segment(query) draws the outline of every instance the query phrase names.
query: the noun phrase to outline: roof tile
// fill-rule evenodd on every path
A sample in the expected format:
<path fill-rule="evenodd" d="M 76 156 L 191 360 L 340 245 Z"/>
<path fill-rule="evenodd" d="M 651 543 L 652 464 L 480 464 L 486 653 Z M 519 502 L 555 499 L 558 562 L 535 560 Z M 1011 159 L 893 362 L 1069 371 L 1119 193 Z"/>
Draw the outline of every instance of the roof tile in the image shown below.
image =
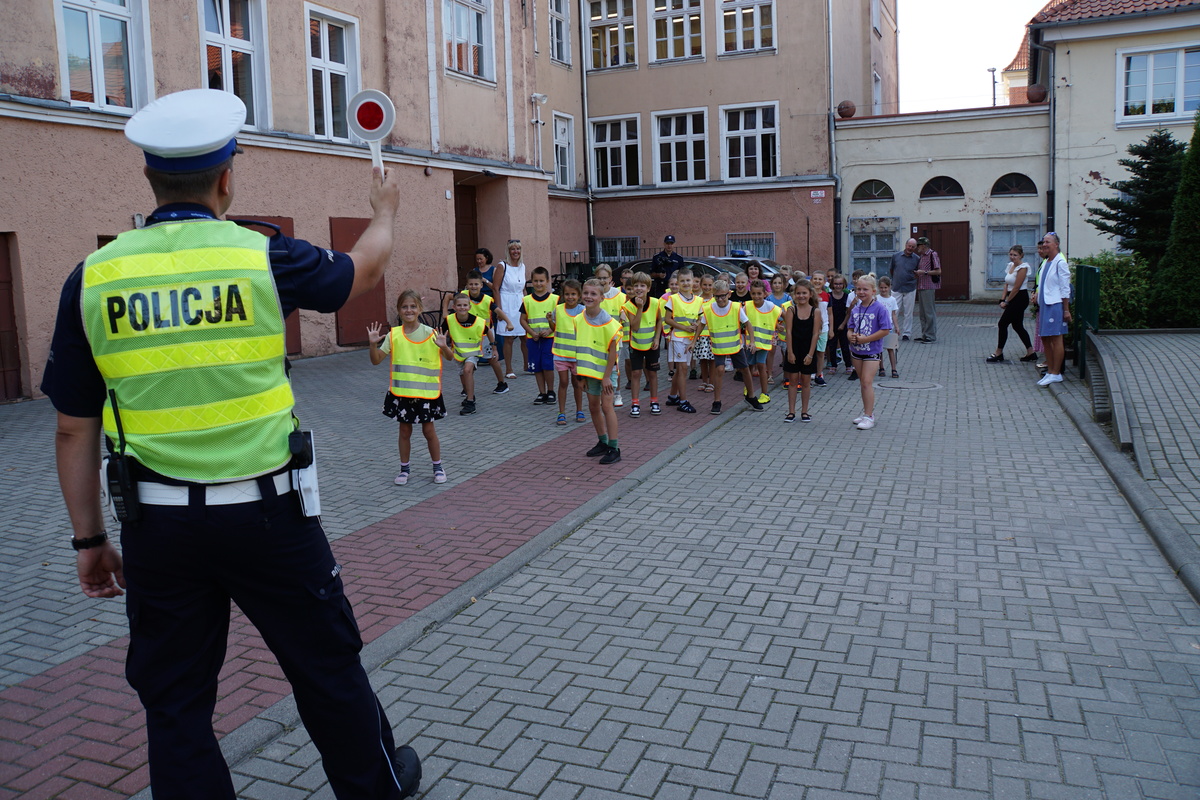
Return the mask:
<path fill-rule="evenodd" d="M 1176 9 L 1193 8 L 1200 10 L 1200 0 L 1052 0 L 1031 20 L 1031 24 L 1055 22 L 1063 22 L 1116 17 L 1133 14 Z"/>

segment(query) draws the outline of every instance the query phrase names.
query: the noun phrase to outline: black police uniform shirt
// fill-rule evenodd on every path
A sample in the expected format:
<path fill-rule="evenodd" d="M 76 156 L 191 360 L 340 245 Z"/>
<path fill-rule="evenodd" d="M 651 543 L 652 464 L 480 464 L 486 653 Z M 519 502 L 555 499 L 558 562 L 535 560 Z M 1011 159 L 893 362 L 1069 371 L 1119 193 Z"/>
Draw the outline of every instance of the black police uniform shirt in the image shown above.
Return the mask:
<path fill-rule="evenodd" d="M 81 310 L 82 262 L 66 278 L 61 295 L 51 347 L 41 386 L 57 411 L 72 417 L 101 417 L 106 396 L 105 382 L 95 362 L 84 328 Z M 304 240 L 290 238 L 278 233 L 271 237 L 268 246 L 268 258 L 277 289 L 284 318 L 298 307 L 328 313 L 338 310 L 348 299 L 354 279 L 354 265 L 348 254 L 317 247 Z M 180 203 L 161 206 L 147 219 L 147 224 L 177 219 L 213 219 L 212 211 L 201 205 Z"/>

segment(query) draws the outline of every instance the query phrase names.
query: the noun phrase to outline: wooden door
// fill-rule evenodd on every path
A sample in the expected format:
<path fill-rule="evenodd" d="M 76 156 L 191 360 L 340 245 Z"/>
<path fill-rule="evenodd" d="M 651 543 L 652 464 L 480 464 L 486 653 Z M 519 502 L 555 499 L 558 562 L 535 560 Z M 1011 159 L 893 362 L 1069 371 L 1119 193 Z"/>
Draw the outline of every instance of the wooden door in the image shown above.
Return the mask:
<path fill-rule="evenodd" d="M 0 234 L 0 400 L 14 400 L 22 397 L 19 339 L 14 300 L 14 284 L 11 248 L 14 244 L 13 234 Z"/>
<path fill-rule="evenodd" d="M 373 322 L 389 325 L 383 277 L 374 288 L 347 302 L 336 314 L 337 341 L 340 346 L 361 346 L 367 344 L 367 326 Z M 350 252 L 371 221 L 365 218 L 330 218 L 331 248 L 341 252 Z"/>
<path fill-rule="evenodd" d="M 458 284 L 453 289 L 460 289 L 466 286 L 466 276 L 475 266 L 474 254 L 478 246 L 478 236 L 476 194 L 476 187 L 463 185 L 455 187 L 454 199 L 456 235 L 456 262 L 458 274 Z"/>
<path fill-rule="evenodd" d="M 912 237 L 927 237 L 930 241 L 932 249 L 938 253 L 942 269 L 941 282 L 936 295 L 938 300 L 967 300 L 970 294 L 970 224 L 965 222 L 923 223 L 911 225 Z"/>
<path fill-rule="evenodd" d="M 298 355 L 302 350 L 301 329 L 298 309 L 294 309 L 285 320 L 285 341 L 287 355 Z M 283 235 L 290 238 L 295 238 L 293 218 L 250 214 L 239 218 L 259 221 L 277 226 Z M 268 237 L 274 235 L 275 231 L 268 226 L 246 225 L 244 227 L 257 231 Z"/>

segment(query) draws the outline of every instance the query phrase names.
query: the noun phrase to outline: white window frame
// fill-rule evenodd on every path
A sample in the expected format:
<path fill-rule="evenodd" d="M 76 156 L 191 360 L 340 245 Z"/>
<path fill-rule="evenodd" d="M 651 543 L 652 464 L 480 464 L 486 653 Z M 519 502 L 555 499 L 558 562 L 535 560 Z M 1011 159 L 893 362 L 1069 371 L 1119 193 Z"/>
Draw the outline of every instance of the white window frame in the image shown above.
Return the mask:
<path fill-rule="evenodd" d="M 640 245 L 641 241 L 638 236 L 610 236 L 596 238 L 596 250 L 600 260 L 610 264 L 619 264 L 637 260 L 640 256 Z"/>
<path fill-rule="evenodd" d="M 687 60 L 703 60 L 705 35 L 704 22 L 704 0 L 648 0 L 647 5 L 650 57 L 650 63 Z M 677 22 L 681 22 L 684 30 L 682 44 L 683 52 L 678 53 L 672 51 L 676 41 L 672 30 Z M 698 40 L 700 47 L 700 53 L 691 53 L 690 41 L 694 38 Z M 665 22 L 667 29 L 666 36 L 660 36 L 659 29 L 659 22 Z M 659 56 L 659 44 L 666 42 L 666 55 Z"/>
<path fill-rule="evenodd" d="M 888 274 L 890 267 L 890 258 L 900 249 L 895 246 L 901 239 L 902 231 L 894 230 L 873 230 L 853 231 L 849 232 L 849 257 L 852 271 L 866 267 L 865 271 L 879 276 Z M 869 237 L 871 245 L 870 249 L 855 249 L 855 237 Z M 882 246 L 879 240 L 881 236 L 890 237 L 890 246 Z M 900 219 L 896 218 L 897 224 Z"/>
<path fill-rule="evenodd" d="M 643 153 L 643 135 L 640 116 L 616 115 L 617 116 L 596 117 L 588 120 L 590 134 L 589 139 L 591 150 L 589 157 L 592 178 L 591 182 L 597 191 L 614 191 L 633 188 L 641 185 L 641 164 Z M 621 123 L 621 140 L 616 146 L 621 150 L 622 160 L 622 171 L 626 181 L 618 185 L 611 184 L 611 176 L 606 174 L 603 179 L 610 184 L 606 186 L 601 185 L 601 170 L 599 162 L 599 151 L 613 149 L 613 140 L 608 138 L 603 142 L 597 141 L 595 125 L 606 124 L 610 125 L 615 122 Z M 626 159 L 627 155 L 626 150 L 631 141 L 626 138 L 627 124 L 630 120 L 635 123 L 637 156 L 632 168 Z"/>
<path fill-rule="evenodd" d="M 1167 47 L 1146 47 L 1118 49 L 1116 55 L 1115 105 L 1117 127 L 1156 126 L 1166 123 L 1191 123 L 1197 111 L 1196 107 L 1190 111 L 1184 110 L 1186 83 L 1186 60 L 1189 53 L 1200 60 L 1200 41 L 1190 41 Z M 1175 95 L 1175 110 L 1169 112 L 1153 113 L 1153 62 L 1158 55 L 1174 54 L 1176 58 Z M 1126 65 L 1127 59 L 1138 56 L 1148 56 L 1146 94 L 1146 114 L 1125 114 Z"/>
<path fill-rule="evenodd" d="M 883 113 L 883 102 L 882 79 L 878 72 L 872 70 L 872 114 L 878 115 Z"/>
<path fill-rule="evenodd" d="M 333 130 L 333 113 L 330 74 L 340 74 L 346 77 L 346 101 L 360 90 L 359 19 L 310 3 L 304 3 L 306 26 L 305 33 L 305 51 L 307 55 L 307 67 L 306 82 L 308 89 L 309 111 L 309 131 L 314 137 L 342 142 L 352 141 L 352 136 L 347 128 L 346 136 L 337 136 Z M 318 59 L 312 55 L 310 35 L 311 22 L 316 18 L 324 28 L 330 24 L 342 27 L 344 34 L 345 64 L 340 64 L 328 60 L 328 36 L 322 32 L 322 56 Z M 313 71 L 321 71 L 323 79 L 323 107 L 320 112 L 324 120 L 325 134 L 317 134 L 316 125 L 318 111 L 315 107 L 312 80 Z"/>
<path fill-rule="evenodd" d="M 1032 285 L 1037 263 L 1036 243 L 1044 229 L 1041 212 L 1013 213 L 994 212 L 985 214 L 984 241 L 987 254 L 985 265 L 985 290 L 1000 290 L 1004 288 L 1005 267 L 1008 262 L 1007 255 L 1013 244 L 1023 244 L 1026 263 L 1031 264 L 1028 276 Z M 1003 244 L 993 245 L 993 233 L 1005 236 Z"/>
<path fill-rule="evenodd" d="M 719 106 L 721 130 L 721 179 L 728 182 L 749 182 L 775 179 L 780 175 L 780 152 L 779 101 Z M 745 139 L 746 135 L 744 127 L 733 133 L 728 130 L 729 112 L 759 109 L 758 120 L 762 120 L 761 109 L 773 108 L 775 123 L 773 129 L 763 129 L 760 124 L 756 125 L 754 136 L 758 139 L 758 175 L 746 176 L 744 168 L 737 177 L 731 177 L 729 147 L 731 139 L 736 138 Z M 763 154 L 761 136 L 773 131 L 774 139 L 771 155 L 775 168 L 774 175 L 763 176 Z M 744 161 L 744 155 L 738 158 Z"/>
<path fill-rule="evenodd" d="M 735 232 L 726 234 L 726 252 L 731 253 L 735 250 L 743 250 L 751 253 L 751 257 L 774 260 L 776 249 L 776 236 L 774 232 Z"/>
<path fill-rule="evenodd" d="M 572 62 L 570 27 L 570 8 L 571 0 L 549 0 L 549 32 L 550 52 L 552 61 L 569 66 Z"/>
<path fill-rule="evenodd" d="M 99 0 L 55 0 L 54 11 L 56 24 L 61 97 L 73 106 L 129 115 L 149 102 L 153 75 L 153 61 L 149 56 L 151 52 L 147 0 L 126 0 L 127 5 L 123 7 Z M 95 57 L 102 50 L 97 22 L 99 17 L 115 18 L 125 23 L 128 51 L 129 107 L 106 103 L 103 80 L 103 59 Z M 65 9 L 87 14 L 93 101 L 74 100 L 71 96 L 70 69 L 68 61 Z"/>
<path fill-rule="evenodd" d="M 719 55 L 732 55 L 750 53 L 775 52 L 778 39 L 778 18 L 775 0 L 718 0 L 718 11 L 720 18 L 717 28 L 718 51 Z M 751 11 L 752 25 L 754 32 L 754 46 L 749 48 L 743 47 L 745 27 L 742 23 L 745 18 L 744 13 L 747 9 Z M 732 49 L 725 48 L 726 27 L 730 13 L 734 15 L 737 34 L 735 39 L 737 46 Z M 770 44 L 762 44 L 762 11 L 765 7 L 770 10 L 771 28 Z"/>
<path fill-rule="evenodd" d="M 711 167 L 710 160 L 711 148 L 708 141 L 709 122 L 707 107 L 685 108 L 652 113 L 651 119 L 653 132 L 653 166 L 654 184 L 660 186 L 671 186 L 703 184 L 711 180 Z M 687 177 L 681 180 L 676 177 L 674 172 L 671 180 L 663 180 L 662 172 L 661 145 L 668 144 L 673 146 L 681 143 L 687 145 Z M 665 118 L 674 119 L 679 117 L 686 117 L 689 131 L 683 135 L 673 133 L 663 136 L 660 130 L 660 121 Z M 700 178 L 695 177 L 694 164 L 694 146 L 697 142 L 702 144 L 704 151 L 704 176 Z M 693 115 L 702 115 L 703 123 L 703 132 L 697 135 L 692 129 Z M 677 159 L 672 158 L 672 164 L 678 164 Z"/>
<path fill-rule="evenodd" d="M 555 168 L 553 184 L 562 188 L 574 188 L 576 182 L 574 116 L 560 112 L 553 112 L 552 117 L 552 124 Z M 560 136 L 560 122 L 565 126 L 566 137 Z"/>
<path fill-rule="evenodd" d="M 637 60 L 636 0 L 583 0 L 587 12 L 589 40 L 586 45 L 588 52 L 586 59 L 589 70 L 597 70 L 636 66 Z M 602 60 L 606 60 L 605 56 L 615 43 L 620 58 L 618 63 L 606 63 L 596 64 L 597 49 L 594 44 L 598 35 L 602 39 L 599 54 Z M 591 17 L 591 7 L 594 4 L 600 5 L 602 15 L 599 19 Z"/>
<path fill-rule="evenodd" d="M 493 4 L 492 0 L 442 0 L 443 48 L 444 69 L 449 74 L 493 82 L 495 79 L 493 39 L 494 40 Z M 450 55 L 463 45 L 479 47 L 479 73 L 467 69 L 462 69 Z M 470 16 L 471 21 L 478 20 L 477 31 L 479 38 L 477 42 L 460 36 L 456 26 L 456 10 L 461 8 Z"/>
<path fill-rule="evenodd" d="M 207 65 L 208 61 L 207 50 L 209 46 L 218 47 L 221 52 L 224 90 L 233 93 L 231 86 L 233 76 L 232 52 L 246 53 L 251 59 L 251 86 L 253 94 L 252 102 L 247 104 L 247 120 L 245 128 L 267 130 L 271 128 L 271 108 L 269 91 L 270 81 L 265 0 L 248 0 L 247 12 L 251 23 L 250 40 L 238 39 L 229 35 L 230 23 L 229 0 L 197 0 L 201 50 L 202 86 L 208 86 Z M 206 30 L 206 4 L 215 1 L 222 16 L 221 26 L 224 33 L 216 33 Z"/>

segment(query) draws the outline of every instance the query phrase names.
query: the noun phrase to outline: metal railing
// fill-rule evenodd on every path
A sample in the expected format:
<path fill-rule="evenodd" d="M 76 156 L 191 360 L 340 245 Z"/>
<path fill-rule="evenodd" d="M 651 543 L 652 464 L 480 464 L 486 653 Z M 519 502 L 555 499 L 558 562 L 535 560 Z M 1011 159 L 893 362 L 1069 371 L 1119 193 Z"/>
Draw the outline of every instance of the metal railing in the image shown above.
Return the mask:
<path fill-rule="evenodd" d="M 560 273 L 578 277 L 579 268 L 567 269 L 571 265 L 585 265 L 589 266 L 586 277 L 590 277 L 592 269 L 602 262 L 614 267 L 633 261 L 651 258 L 662 250 L 661 246 L 622 250 L 620 254 L 606 256 L 601 252 L 596 260 L 585 260 L 589 254 L 581 251 L 560 251 L 559 262 Z M 729 251 L 725 244 L 718 245 L 697 245 L 676 247 L 674 251 L 684 258 L 700 256 L 725 257 Z"/>
<path fill-rule="evenodd" d="M 1081 264 L 1076 266 L 1075 283 L 1075 296 L 1072 311 L 1072 334 L 1075 362 L 1078 366 L 1081 379 L 1087 377 L 1087 331 L 1099 331 L 1100 291 L 1100 267 Z"/>

